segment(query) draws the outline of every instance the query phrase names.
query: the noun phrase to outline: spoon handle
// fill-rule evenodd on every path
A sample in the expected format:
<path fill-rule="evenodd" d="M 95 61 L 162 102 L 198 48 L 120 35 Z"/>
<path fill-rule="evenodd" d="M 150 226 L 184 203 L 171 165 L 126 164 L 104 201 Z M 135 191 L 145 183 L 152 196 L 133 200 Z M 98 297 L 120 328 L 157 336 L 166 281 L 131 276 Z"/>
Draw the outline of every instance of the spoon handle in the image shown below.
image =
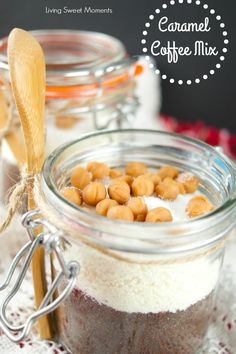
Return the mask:
<path fill-rule="evenodd" d="M 41 46 L 30 33 L 20 29 L 14 29 L 10 34 L 8 40 L 8 59 L 12 89 L 15 101 L 19 114 L 24 136 L 27 161 L 27 171 L 31 174 L 38 174 L 41 170 L 44 159 L 44 118 L 45 96 L 45 58 Z M 35 295 L 35 300 L 37 308 L 40 306 L 46 292 L 46 281 L 44 259 L 44 253 L 42 249 L 38 249 L 33 257 L 32 266 L 32 271 Z M 49 340 L 52 336 L 52 328 L 50 322 L 49 316 L 44 316 L 39 321 L 39 327 L 41 338 Z M 36 208 L 33 198 L 33 182 L 28 184 L 28 209 Z"/>

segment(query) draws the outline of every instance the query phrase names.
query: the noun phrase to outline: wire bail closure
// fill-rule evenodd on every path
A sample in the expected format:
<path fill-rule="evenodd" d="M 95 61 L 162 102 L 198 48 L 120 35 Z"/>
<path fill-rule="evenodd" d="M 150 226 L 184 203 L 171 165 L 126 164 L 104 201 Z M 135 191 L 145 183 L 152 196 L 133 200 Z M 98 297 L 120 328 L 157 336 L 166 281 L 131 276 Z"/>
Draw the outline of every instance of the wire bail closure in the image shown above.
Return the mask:
<path fill-rule="evenodd" d="M 94 126 L 97 130 L 101 130 L 108 129 L 110 125 L 114 122 L 117 124 L 117 128 L 122 128 L 122 123 L 124 122 L 129 123 L 133 121 L 135 114 L 137 110 L 140 105 L 139 99 L 135 94 L 131 97 L 125 97 L 120 103 L 116 103 L 114 112 L 111 113 L 110 117 L 106 123 L 102 125 L 99 124 L 97 115 L 98 111 L 105 108 L 105 105 L 100 103 L 95 105 L 92 109 Z M 98 85 L 97 91 L 96 98 L 100 98 L 104 93 L 103 81 L 102 79 L 105 74 L 111 74 L 117 71 L 133 66 L 139 59 L 135 56 L 128 58 L 126 58 L 118 62 L 106 65 L 102 68 L 97 69 L 93 69 L 89 72 L 95 79 Z M 128 77 L 132 79 L 135 75 L 128 70 Z"/>
<path fill-rule="evenodd" d="M 70 244 L 63 236 L 63 233 L 45 219 L 43 219 L 38 210 L 33 210 L 26 213 L 22 219 L 22 224 L 26 229 L 30 239 L 21 249 L 14 258 L 11 264 L 4 281 L 0 286 L 0 292 L 8 288 L 15 271 L 21 260 L 25 257 L 24 262 L 15 283 L 10 288 L 10 290 L 3 299 L 0 305 L 0 327 L 9 339 L 14 342 L 18 342 L 21 341 L 27 337 L 32 327 L 37 320 L 53 311 L 70 295 L 75 285 L 80 268 L 79 263 L 75 261 L 66 262 L 62 254 L 65 243 Z M 8 321 L 6 312 L 8 304 L 18 291 L 23 281 L 32 259 L 35 252 L 39 247 L 44 247 L 47 253 L 54 254 L 56 257 L 61 268 L 61 270 L 56 276 L 48 290 L 39 308 L 32 314 L 28 318 L 23 325 L 14 326 Z M 64 278 L 68 279 L 68 284 L 59 296 L 51 302 L 50 301 L 59 284 Z M 43 227 L 43 230 L 36 238 L 34 232 L 38 227 Z"/>

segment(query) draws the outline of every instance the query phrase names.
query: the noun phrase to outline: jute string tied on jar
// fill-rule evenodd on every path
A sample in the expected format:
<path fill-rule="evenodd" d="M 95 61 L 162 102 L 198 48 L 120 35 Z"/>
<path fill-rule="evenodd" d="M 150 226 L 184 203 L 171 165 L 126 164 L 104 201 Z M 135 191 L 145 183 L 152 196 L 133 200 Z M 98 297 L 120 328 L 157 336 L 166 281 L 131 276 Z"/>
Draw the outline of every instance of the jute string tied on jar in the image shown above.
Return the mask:
<path fill-rule="evenodd" d="M 131 257 L 123 255 L 122 252 L 114 251 L 95 242 L 97 241 L 92 241 L 85 235 L 74 229 L 69 225 L 64 222 L 60 214 L 48 204 L 43 194 L 40 181 L 40 176 L 35 174 L 34 178 L 34 182 L 33 193 L 35 202 L 42 215 L 57 228 L 65 233 L 65 235 L 70 235 L 74 239 L 79 241 L 83 244 L 103 254 L 103 255 L 111 257 L 115 260 L 124 262 L 132 264 L 161 264 L 159 265 L 178 263 L 183 263 L 193 261 L 201 257 L 206 257 L 211 254 L 215 252 L 223 247 L 227 239 L 225 239 L 204 250 L 200 251 L 196 254 L 191 254 L 180 257 L 175 257 L 166 259 L 162 258 L 151 260 L 142 259 L 139 257 Z"/>
<path fill-rule="evenodd" d="M 27 169 L 26 165 L 24 165 L 21 172 L 21 178 L 19 182 L 13 187 L 11 192 L 10 194 L 8 206 L 4 220 L 1 222 L 0 227 L 0 233 L 2 233 L 10 224 L 15 214 L 18 210 L 22 203 L 23 197 L 27 190 L 28 185 L 34 180 L 34 176 L 31 174 L 27 173 Z"/>

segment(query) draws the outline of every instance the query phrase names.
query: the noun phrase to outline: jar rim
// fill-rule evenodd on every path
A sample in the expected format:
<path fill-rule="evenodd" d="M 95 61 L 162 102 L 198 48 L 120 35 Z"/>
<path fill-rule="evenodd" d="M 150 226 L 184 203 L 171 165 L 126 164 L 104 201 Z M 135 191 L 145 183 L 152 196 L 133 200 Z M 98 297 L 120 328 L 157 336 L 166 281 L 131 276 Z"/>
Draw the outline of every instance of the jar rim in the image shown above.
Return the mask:
<path fill-rule="evenodd" d="M 138 65 L 136 67 L 137 58 L 128 56 L 125 48 L 121 41 L 114 37 L 107 34 L 91 31 L 69 30 L 66 29 L 62 30 L 52 29 L 54 30 L 34 30 L 29 32 L 40 42 L 45 54 L 47 77 L 47 98 L 65 98 L 76 93 L 77 96 L 84 95 L 95 95 L 102 89 L 112 89 L 126 84 L 132 78 L 143 71 Z M 8 36 L 0 39 L 0 68 L 8 71 L 7 46 Z"/>
<path fill-rule="evenodd" d="M 50 58 L 46 52 L 46 66 L 50 73 L 50 71 L 62 73 L 68 71 L 72 73 L 74 71 L 84 75 L 86 75 L 86 70 L 89 70 L 89 67 L 106 65 L 120 60 L 124 58 L 126 54 L 126 50 L 121 41 L 114 37 L 107 34 L 91 31 L 87 31 L 64 29 L 41 29 L 29 31 L 39 42 L 43 48 L 47 49 L 49 41 L 50 46 L 54 43 L 55 48 L 60 44 L 67 45 L 66 49 L 68 49 L 69 38 L 73 44 L 80 45 L 82 42 L 85 47 L 85 43 L 89 38 L 91 42 L 86 42 L 87 50 L 91 50 L 91 56 L 87 58 L 83 56 L 79 61 L 78 57 L 78 53 L 71 53 L 71 57 L 66 56 L 67 62 L 63 56 L 63 60 L 60 56 Z M 8 36 L 4 36 L 0 41 L 0 58 L 1 68 L 8 70 L 7 47 Z M 104 53 L 105 48 L 108 50 Z M 93 49 L 95 53 L 92 53 Z"/>
<path fill-rule="evenodd" d="M 48 199 L 48 194 L 52 195 L 54 200 L 60 202 L 60 207 L 64 204 L 69 211 L 64 214 L 68 217 L 77 215 L 77 221 L 82 217 L 88 221 L 92 220 L 93 227 L 89 226 L 90 230 L 97 232 L 106 232 L 106 226 L 113 230 L 112 235 L 118 236 L 122 233 L 128 238 L 133 238 L 134 235 L 140 234 L 140 230 L 148 234 L 148 240 L 157 240 L 161 241 L 165 240 L 166 232 L 172 237 L 176 234 L 176 230 L 183 230 L 175 236 L 175 240 L 192 240 L 197 238 L 203 230 L 210 230 L 216 222 L 218 226 L 225 221 L 225 218 L 235 210 L 236 204 L 236 199 L 234 195 L 224 201 L 224 203 L 209 213 L 201 217 L 183 221 L 168 222 L 160 224 L 148 224 L 142 225 L 136 221 L 131 223 L 121 221 L 111 220 L 79 208 L 67 201 L 58 191 L 52 179 L 51 172 L 54 165 L 57 160 L 64 151 L 87 139 L 99 136 L 120 133 L 132 133 L 155 134 L 165 137 L 170 136 L 201 148 L 206 149 L 220 159 L 224 161 L 233 177 L 236 175 L 236 168 L 231 160 L 213 147 L 199 140 L 184 136 L 179 134 L 154 130 L 132 129 L 123 129 L 121 130 L 105 130 L 86 134 L 77 139 L 63 145 L 59 147 L 50 154 L 45 161 L 41 176 L 41 180 L 43 187 L 43 193 L 46 199 L 50 204 L 50 196 Z M 223 237 L 222 233 L 215 234 L 208 237 L 199 238 L 198 247 L 212 243 L 217 241 Z M 229 226 L 229 231 L 233 226 L 234 219 Z M 53 208 L 57 209 L 54 204 Z M 83 226 L 86 227 L 85 223 Z M 234 187 L 235 190 L 235 182 Z"/>

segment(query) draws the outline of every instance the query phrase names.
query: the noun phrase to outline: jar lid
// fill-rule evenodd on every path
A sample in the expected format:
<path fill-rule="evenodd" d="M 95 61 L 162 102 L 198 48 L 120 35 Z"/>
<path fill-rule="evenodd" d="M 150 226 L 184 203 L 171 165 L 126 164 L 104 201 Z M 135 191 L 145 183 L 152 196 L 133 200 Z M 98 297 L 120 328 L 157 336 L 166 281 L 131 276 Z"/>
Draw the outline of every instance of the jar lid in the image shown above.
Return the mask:
<path fill-rule="evenodd" d="M 40 43 L 44 51 L 46 60 L 47 82 L 47 98 L 67 98 L 72 96 L 98 96 L 100 90 L 112 90 L 125 84 L 136 75 L 140 74 L 142 70 L 141 66 L 135 64 L 137 59 L 128 57 L 124 45 L 117 39 L 109 35 L 95 32 L 72 30 L 39 30 L 31 32 Z M 0 41 L 0 68 L 8 70 L 7 53 L 7 36 Z"/>

